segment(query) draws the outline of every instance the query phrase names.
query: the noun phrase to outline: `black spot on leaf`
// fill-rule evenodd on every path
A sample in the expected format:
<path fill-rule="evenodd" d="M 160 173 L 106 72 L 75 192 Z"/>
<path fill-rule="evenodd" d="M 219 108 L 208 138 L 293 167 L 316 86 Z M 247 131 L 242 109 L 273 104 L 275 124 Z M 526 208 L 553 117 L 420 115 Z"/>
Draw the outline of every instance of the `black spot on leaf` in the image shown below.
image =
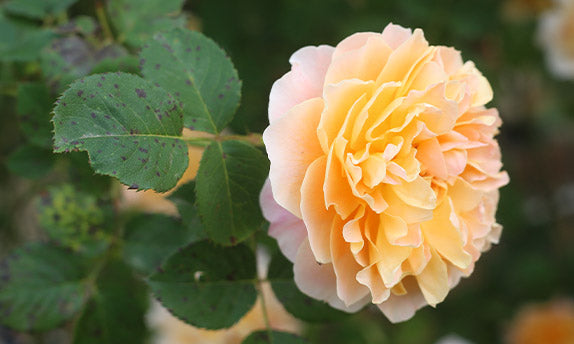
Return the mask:
<path fill-rule="evenodd" d="M 135 89 L 135 91 L 139 98 L 146 98 L 147 96 L 146 92 L 142 89 Z"/>

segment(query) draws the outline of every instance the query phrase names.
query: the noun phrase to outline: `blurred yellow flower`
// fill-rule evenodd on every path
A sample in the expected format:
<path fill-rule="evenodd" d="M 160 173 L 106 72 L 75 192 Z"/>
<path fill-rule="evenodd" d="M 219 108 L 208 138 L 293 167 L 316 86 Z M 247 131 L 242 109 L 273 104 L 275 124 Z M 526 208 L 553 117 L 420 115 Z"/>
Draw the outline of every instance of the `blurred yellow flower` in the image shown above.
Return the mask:
<path fill-rule="evenodd" d="M 517 316 L 513 321 L 508 331 L 507 340 L 508 344 L 574 344 L 574 302 L 563 300 L 558 300 L 549 303 L 532 305 L 528 306 L 521 310 Z"/>
<path fill-rule="evenodd" d="M 501 230 L 494 217 L 498 201 L 498 188 L 508 182 L 508 175 L 501 171 L 500 151 L 495 136 L 501 123 L 497 110 L 484 107 L 492 98 L 491 86 L 471 62 L 464 63 L 458 50 L 442 46 L 430 46 L 419 29 L 413 31 L 390 23 L 382 33 L 356 33 L 335 46 L 305 47 L 294 53 L 290 60 L 293 69 L 274 84 L 270 94 L 269 113 L 270 124 L 263 136 L 271 164 L 269 179 L 262 191 L 261 202 L 264 214 L 271 224 L 269 233 L 276 238 L 282 251 L 294 264 L 295 282 L 304 293 L 347 311 L 355 311 L 373 302 L 393 322 L 407 320 L 421 307 L 441 302 L 462 277 L 470 274 L 481 254 L 498 241 Z"/>
<path fill-rule="evenodd" d="M 538 40 L 544 51 L 549 69 L 559 78 L 574 78 L 574 0 L 556 0 L 554 7 L 541 16 L 538 31 Z"/>
<path fill-rule="evenodd" d="M 508 18 L 513 19 L 517 19 L 528 18 L 538 14 L 552 6 L 552 0 L 506 0 L 503 6 L 503 12 Z"/>

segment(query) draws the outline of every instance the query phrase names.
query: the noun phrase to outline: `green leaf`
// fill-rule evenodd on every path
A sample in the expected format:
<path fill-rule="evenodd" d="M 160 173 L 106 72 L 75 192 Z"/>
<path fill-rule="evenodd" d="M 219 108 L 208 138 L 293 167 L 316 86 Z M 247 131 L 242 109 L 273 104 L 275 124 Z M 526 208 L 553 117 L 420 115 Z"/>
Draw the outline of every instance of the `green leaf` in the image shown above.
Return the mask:
<path fill-rule="evenodd" d="M 43 47 L 50 43 L 55 34 L 51 31 L 42 29 L 21 21 L 12 19 L 5 17 L 0 11 L 0 61 L 32 61 L 37 59 L 40 55 Z"/>
<path fill-rule="evenodd" d="M 81 152 L 71 152 L 65 156 L 63 160 L 67 163 L 67 175 L 76 190 L 82 191 L 104 199 L 110 197 L 110 190 L 117 190 L 113 179 L 107 176 L 94 174 L 93 170 L 90 165 L 88 155 Z"/>
<path fill-rule="evenodd" d="M 54 148 L 57 153 L 73 150 L 87 151 L 90 157 L 90 162 L 96 173 L 113 176 L 134 189 L 153 189 L 163 192 L 174 187 L 183 174 L 188 164 L 187 147 L 181 136 L 182 128 L 182 112 L 176 101 L 165 91 L 134 75 L 119 73 L 90 76 L 75 83 L 64 93 L 54 111 Z"/>
<path fill-rule="evenodd" d="M 269 267 L 268 278 L 270 280 L 272 289 L 278 300 L 282 303 L 286 310 L 294 316 L 305 321 L 312 322 L 326 322 L 335 321 L 346 318 L 348 314 L 344 312 L 334 309 L 324 302 L 313 299 L 299 291 L 294 281 L 293 270 L 293 265 L 279 252 L 273 257 Z"/>
<path fill-rule="evenodd" d="M 429 319 L 420 318 L 423 314 L 417 314 L 417 317 L 406 323 L 406 330 L 418 337 L 413 341 L 407 341 L 399 340 L 395 336 L 401 329 L 396 327 L 403 325 L 385 323 L 386 326 L 381 326 L 381 319 L 380 315 L 374 316 L 368 312 L 361 312 L 348 316 L 344 320 L 335 322 L 311 324 L 307 326 L 305 333 L 310 342 L 315 343 L 344 344 L 352 343 L 355 344 L 368 344 L 375 343 L 380 344 L 401 343 L 425 343 L 429 341 L 428 333 L 431 333 L 428 328 L 420 328 L 417 326 L 412 326 L 413 322 L 422 319 L 425 323 L 430 324 Z M 425 339 L 421 339 L 421 334 L 426 335 Z M 390 333 L 394 335 L 389 339 Z"/>
<path fill-rule="evenodd" d="M 191 181 L 181 186 L 167 198 L 176 204 L 176 206 L 184 224 L 190 233 L 193 233 L 194 238 L 198 240 L 202 240 L 207 238 L 207 234 L 203 228 L 197 209 L 195 202 L 195 181 Z"/>
<path fill-rule="evenodd" d="M 92 74 L 112 72 L 120 71 L 134 74 L 138 74 L 140 72 L 139 65 L 139 61 L 137 57 L 130 55 L 124 55 L 126 56 L 108 57 L 104 58 L 95 65 L 91 71 Z"/>
<path fill-rule="evenodd" d="M 75 328 L 74 344 L 110 344 L 143 343 L 146 335 L 146 328 L 144 320 L 148 296 L 144 285 L 134 278 L 129 268 L 122 261 L 112 260 L 104 268 L 98 278 L 95 293 L 92 299 L 85 308 Z"/>
<path fill-rule="evenodd" d="M 198 208 L 205 229 L 211 239 L 220 244 L 227 245 L 233 245 L 246 239 L 261 226 L 263 219 L 259 205 L 259 193 L 268 174 L 269 163 L 267 159 L 259 150 L 248 144 L 237 141 L 226 141 L 224 142 L 213 142 L 205 151 L 201 160 L 196 180 L 196 192 Z"/>
<path fill-rule="evenodd" d="M 45 244 L 36 243 L 18 249 L 0 263 L 0 323 L 18 330 L 46 330 L 57 326 L 73 317 L 82 307 L 86 301 L 86 287 L 87 265 L 85 260 L 69 251 Z"/>
<path fill-rule="evenodd" d="M 161 266 L 165 259 L 175 252 L 178 248 L 186 246 L 192 242 L 200 240 L 195 233 L 176 219 L 165 215 L 153 214 L 145 214 L 137 217 L 131 220 L 126 226 L 124 250 L 123 251 L 125 261 L 138 271 L 146 275 L 153 273 Z"/>
<path fill-rule="evenodd" d="M 120 45 L 116 44 L 110 44 L 101 48 L 95 52 L 94 58 L 97 64 L 119 60 L 129 57 L 137 68 L 137 57 L 129 55 L 129 53 L 126 48 Z M 92 69 L 90 73 L 95 74 L 94 69 Z M 139 69 L 136 68 L 136 72 L 139 72 Z M 116 70 L 112 70 L 115 72 Z"/>
<path fill-rule="evenodd" d="M 38 223 L 47 233 L 50 239 L 59 245 L 70 248 L 76 251 L 88 251 L 97 254 L 108 246 L 110 239 L 110 234 L 105 222 L 106 216 L 105 211 L 107 207 L 94 196 L 77 190 L 72 185 L 66 184 L 58 187 L 52 187 L 38 198 L 36 202 L 38 213 Z"/>
<path fill-rule="evenodd" d="M 32 179 L 38 179 L 43 177 L 48 174 L 52 170 L 54 163 L 54 157 L 52 152 L 46 149 L 28 145 L 18 147 L 18 149 L 10 154 L 7 160 L 6 164 L 10 172 L 22 177 Z"/>
<path fill-rule="evenodd" d="M 271 331 L 271 336 L 268 331 L 258 331 L 250 334 L 247 338 L 242 341 L 242 344 L 303 344 L 308 343 L 306 340 L 293 334 L 277 331 Z"/>
<path fill-rule="evenodd" d="M 198 130 L 213 133 L 217 133 L 224 129 L 231 120 L 239 104 L 241 93 L 241 82 L 231 61 L 217 44 L 200 33 L 181 29 L 177 29 L 167 33 L 159 34 L 140 52 L 142 71 L 146 79 L 156 82 L 182 102 L 184 110 L 184 126 L 193 130 Z"/>
<path fill-rule="evenodd" d="M 189 245 L 169 258 L 161 270 L 150 277 L 148 282 L 157 299 L 173 314 L 180 319 L 197 327 L 215 329 L 230 327 L 245 315 L 253 306 L 257 297 L 257 293 L 254 284 L 256 277 L 255 257 L 251 250 L 245 246 L 241 245 L 229 248 L 220 247 L 206 241 Z"/>
<path fill-rule="evenodd" d="M 7 11 L 13 14 L 24 16 L 35 19 L 42 19 L 47 15 L 54 15 L 66 10 L 70 6 L 78 0 L 10 0 L 5 3 L 4 8 Z"/>
<path fill-rule="evenodd" d="M 185 0 L 114 0 L 107 2 L 107 8 L 110 20 L 118 33 L 118 41 L 135 47 L 139 46 L 157 32 L 185 26 L 185 17 L 180 15 L 182 6 Z"/>
<path fill-rule="evenodd" d="M 17 112 L 19 117 L 21 129 L 30 143 L 38 146 L 47 148 L 52 146 L 52 127 L 50 123 L 51 112 L 54 101 L 50 95 L 48 90 L 43 83 L 21 83 L 18 89 L 17 102 Z"/>

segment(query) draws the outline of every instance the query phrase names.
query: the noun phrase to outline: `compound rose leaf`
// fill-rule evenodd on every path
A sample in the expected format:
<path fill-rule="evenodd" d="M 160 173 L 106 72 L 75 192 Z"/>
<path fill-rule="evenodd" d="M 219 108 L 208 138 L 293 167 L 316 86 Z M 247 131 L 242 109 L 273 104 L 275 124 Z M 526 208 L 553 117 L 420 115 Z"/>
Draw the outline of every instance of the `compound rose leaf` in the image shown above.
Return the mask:
<path fill-rule="evenodd" d="M 74 150 L 87 151 L 93 168 L 97 173 L 112 176 L 134 189 L 152 189 L 163 192 L 174 187 L 183 174 L 188 164 L 187 147 L 181 136 L 182 130 L 182 111 L 177 101 L 164 90 L 136 76 L 122 73 L 93 75 L 72 84 L 59 100 L 54 112 L 54 152 L 66 152 Z"/>
<path fill-rule="evenodd" d="M 172 255 L 177 249 L 199 240 L 198 233 L 202 228 L 194 228 L 186 226 L 181 220 L 166 215 L 158 214 L 142 214 L 130 220 L 126 225 L 124 237 L 124 248 L 123 253 L 125 261 L 133 267 L 137 271 L 146 275 L 149 275 L 155 272 L 157 268 L 161 266 L 165 259 Z"/>
<path fill-rule="evenodd" d="M 257 293 L 254 283 L 256 279 L 256 269 L 255 256 L 249 248 L 243 245 L 225 248 L 206 241 L 192 244 L 172 255 L 158 271 L 149 278 L 148 282 L 156 298 L 174 315 L 183 321 L 197 327 L 211 329 L 218 329 L 230 327 L 245 315 L 253 306 L 257 297 Z"/>
<path fill-rule="evenodd" d="M 90 301 L 85 307 L 75 326 L 73 344 L 104 344 L 144 343 L 147 332 L 144 319 L 149 297 L 144 284 L 139 280 L 135 278 L 131 270 L 123 262 L 114 259 L 108 262 L 99 274 L 95 286 L 96 291 Z"/>
<path fill-rule="evenodd" d="M 204 227 L 209 238 L 222 245 L 233 245 L 246 239 L 261 226 L 263 219 L 258 203 L 259 193 L 267 176 L 269 163 L 267 159 L 259 150 L 248 144 L 238 141 L 226 141 L 224 142 L 213 142 L 204 152 L 196 179 L 196 192 L 198 209 Z"/>
<path fill-rule="evenodd" d="M 198 130 L 213 133 L 218 133 L 231 121 L 239 104 L 241 93 L 241 82 L 231 61 L 224 51 L 214 42 L 200 33 L 181 29 L 176 29 L 170 32 L 156 35 L 154 39 L 143 49 L 140 55 L 140 61 L 145 78 L 157 83 L 172 94 L 182 103 L 184 111 L 184 126 L 193 130 Z"/>

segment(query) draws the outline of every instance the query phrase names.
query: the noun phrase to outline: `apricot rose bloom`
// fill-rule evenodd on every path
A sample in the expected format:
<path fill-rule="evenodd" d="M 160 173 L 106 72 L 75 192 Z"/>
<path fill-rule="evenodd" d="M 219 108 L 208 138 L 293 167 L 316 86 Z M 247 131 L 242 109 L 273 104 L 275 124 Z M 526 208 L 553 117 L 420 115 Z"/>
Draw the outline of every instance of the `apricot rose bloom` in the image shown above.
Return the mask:
<path fill-rule="evenodd" d="M 333 307 L 352 312 L 372 302 L 393 322 L 409 319 L 421 306 L 440 303 L 463 275 L 468 277 L 481 254 L 500 238 L 501 226 L 494 221 L 499 188 L 508 182 L 508 175 L 501 171 L 500 151 L 495 136 L 501 123 L 497 110 L 484 107 L 492 98 L 491 86 L 471 62 L 463 63 L 459 52 L 449 47 L 430 46 L 419 29 L 413 31 L 391 24 L 381 33 L 357 33 L 345 39 L 334 48 L 330 46 L 305 47 L 294 53 L 290 60 L 293 69 L 273 84 L 270 96 L 269 111 L 270 124 L 263 136 L 271 164 L 269 178 L 261 193 L 261 205 L 265 216 L 270 222 L 269 234 L 277 239 L 282 252 L 294 263 L 295 282 L 302 291 L 310 296 L 328 302 Z"/>

